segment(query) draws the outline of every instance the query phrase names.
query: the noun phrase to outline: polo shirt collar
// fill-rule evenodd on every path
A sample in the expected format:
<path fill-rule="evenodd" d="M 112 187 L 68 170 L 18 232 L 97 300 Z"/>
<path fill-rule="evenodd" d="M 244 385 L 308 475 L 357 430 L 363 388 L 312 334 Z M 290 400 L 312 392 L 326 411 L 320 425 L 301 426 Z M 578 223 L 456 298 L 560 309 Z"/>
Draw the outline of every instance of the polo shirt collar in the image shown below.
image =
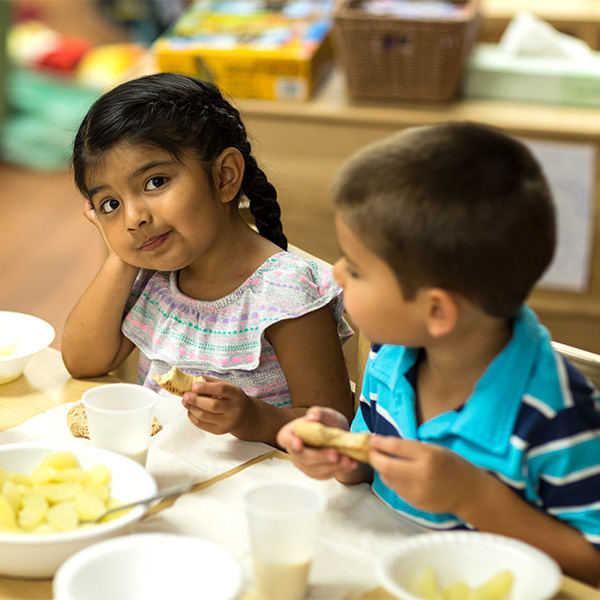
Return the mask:
<path fill-rule="evenodd" d="M 477 383 L 471 396 L 460 409 L 441 414 L 418 427 L 417 437 L 424 441 L 440 439 L 449 435 L 455 435 L 501 455 L 507 450 L 521 404 L 521 399 L 525 392 L 535 366 L 545 330 L 539 326 L 539 320 L 533 311 L 524 304 L 514 320 L 512 336 L 507 344 L 491 363 Z M 405 377 L 418 358 L 419 349 L 407 348 L 393 367 L 385 361 L 377 366 L 376 372 L 392 390 L 397 389 L 400 377 Z M 414 418 L 414 405 L 406 403 L 403 410 L 412 410 Z"/>

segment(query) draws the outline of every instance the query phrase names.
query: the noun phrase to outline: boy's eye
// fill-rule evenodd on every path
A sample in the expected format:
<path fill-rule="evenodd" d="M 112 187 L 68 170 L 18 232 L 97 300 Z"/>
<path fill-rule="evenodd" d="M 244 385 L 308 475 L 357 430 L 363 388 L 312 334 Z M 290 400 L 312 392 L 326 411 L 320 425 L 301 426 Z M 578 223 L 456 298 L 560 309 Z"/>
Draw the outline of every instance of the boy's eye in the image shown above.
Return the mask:
<path fill-rule="evenodd" d="M 166 182 L 166 178 L 161 176 L 157 176 L 150 178 L 147 182 L 145 187 L 146 191 L 149 191 L 157 189 L 163 186 Z"/>
<path fill-rule="evenodd" d="M 356 270 L 353 266 L 349 264 L 347 260 L 344 260 L 344 269 L 348 276 L 352 278 L 358 278 L 359 276 L 358 272 Z"/>
<path fill-rule="evenodd" d="M 117 209 L 119 205 L 119 201 L 115 199 L 110 199 L 101 203 L 99 209 L 100 207 L 100 211 L 104 214 L 108 214 L 112 212 Z"/>

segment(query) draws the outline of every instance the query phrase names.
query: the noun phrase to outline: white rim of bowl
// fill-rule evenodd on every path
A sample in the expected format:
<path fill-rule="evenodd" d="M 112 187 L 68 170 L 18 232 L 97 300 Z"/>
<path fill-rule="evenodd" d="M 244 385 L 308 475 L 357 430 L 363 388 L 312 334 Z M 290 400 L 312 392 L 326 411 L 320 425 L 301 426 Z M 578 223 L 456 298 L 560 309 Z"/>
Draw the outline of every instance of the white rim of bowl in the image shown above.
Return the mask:
<path fill-rule="evenodd" d="M 4 315 L 20 318 L 24 318 L 28 320 L 35 321 L 43 325 L 43 329 L 45 329 L 44 336 L 42 337 L 43 343 L 37 344 L 36 348 L 23 352 L 18 352 L 5 356 L 0 356 L 0 362 L 2 362 L 17 358 L 22 358 L 30 356 L 49 346 L 54 341 L 56 334 L 54 327 L 46 321 L 38 317 L 26 313 L 22 313 L 11 311 L 0 311 L 0 319 Z"/>
<path fill-rule="evenodd" d="M 18 543 L 22 545 L 39 545 L 44 542 L 49 544 L 59 542 L 74 541 L 88 537 L 90 532 L 107 533 L 121 528 L 140 519 L 149 509 L 145 506 L 139 506 L 133 508 L 123 515 L 106 522 L 79 528 L 74 530 L 52 533 L 40 533 L 0 531 L 0 543 Z M 53 444 L 40 442 L 20 442 L 0 446 L 0 462 L 4 450 L 33 449 L 45 450 L 51 453 L 57 451 L 68 451 L 76 453 L 78 449 L 84 451 L 91 450 L 89 455 L 99 455 L 98 462 L 102 461 L 102 455 L 110 455 L 111 459 L 116 456 L 118 460 L 126 461 L 136 468 L 147 470 L 132 459 L 104 449 L 88 446 L 82 446 L 57 443 Z M 157 492 L 157 486 L 153 476 L 148 471 L 148 475 L 154 482 L 154 491 L 150 491 L 147 495 L 149 496 Z"/>
<path fill-rule="evenodd" d="M 190 543 L 197 546 L 201 545 L 215 553 L 219 553 L 235 571 L 236 576 L 230 578 L 225 582 L 232 587 L 231 591 L 234 598 L 238 596 L 243 592 L 244 575 L 240 562 L 234 558 L 232 554 L 219 544 L 200 538 L 184 534 L 157 532 L 148 532 L 146 533 L 136 533 L 104 540 L 79 550 L 64 561 L 57 570 L 53 580 L 53 590 L 55 594 L 60 593 L 63 588 L 68 577 L 91 557 L 109 555 L 119 546 L 132 546 L 140 542 L 153 541 L 162 542 L 171 540 L 176 541 L 185 540 L 185 543 Z"/>

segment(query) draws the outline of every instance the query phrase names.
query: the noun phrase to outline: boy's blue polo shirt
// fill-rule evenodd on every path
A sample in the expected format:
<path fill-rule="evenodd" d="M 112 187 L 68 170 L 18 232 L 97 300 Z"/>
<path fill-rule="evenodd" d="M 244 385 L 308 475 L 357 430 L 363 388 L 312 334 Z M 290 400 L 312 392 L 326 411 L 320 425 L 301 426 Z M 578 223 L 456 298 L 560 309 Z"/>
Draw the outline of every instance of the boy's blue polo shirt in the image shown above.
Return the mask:
<path fill-rule="evenodd" d="M 530 308 L 523 306 L 514 322 L 512 338 L 483 374 L 466 403 L 460 409 L 441 414 L 418 426 L 415 411 L 415 367 L 420 349 L 384 345 L 369 357 L 364 377 L 360 406 L 352 425 L 352 431 L 366 431 L 443 445 L 492 473 L 528 502 L 581 530 L 589 541 L 600 550 L 600 405 L 597 392 L 589 382 L 552 347 L 548 333 Z M 395 510 L 420 524 L 436 529 L 463 529 L 471 526 L 455 515 L 424 512 L 410 505 L 384 484 L 376 473 L 372 487 L 374 492 Z"/>

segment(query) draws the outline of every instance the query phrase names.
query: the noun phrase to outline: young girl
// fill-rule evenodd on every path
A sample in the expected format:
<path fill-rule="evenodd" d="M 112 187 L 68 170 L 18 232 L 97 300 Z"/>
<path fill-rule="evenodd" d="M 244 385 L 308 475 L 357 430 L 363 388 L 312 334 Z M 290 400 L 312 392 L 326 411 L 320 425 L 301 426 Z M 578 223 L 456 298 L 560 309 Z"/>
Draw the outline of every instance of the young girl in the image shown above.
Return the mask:
<path fill-rule="evenodd" d="M 140 349 L 139 382 L 156 389 L 152 375 L 165 373 L 174 364 L 189 374 L 209 376 L 206 383 L 197 383 L 182 398 L 190 419 L 200 429 L 217 434 L 230 432 L 238 438 L 275 444 L 276 433 L 285 422 L 304 414 L 309 406 L 322 403 L 352 416 L 352 400 L 340 342 L 351 333 L 342 318 L 341 294 L 328 270 L 287 252 L 275 190 L 255 161 L 240 115 L 213 84 L 177 74 L 161 73 L 129 81 L 101 96 L 86 115 L 74 141 L 73 160 L 75 183 L 85 198 L 84 215 L 98 228 L 108 247 L 108 255 L 100 271 L 67 318 L 62 343 L 63 362 L 74 377 L 99 376 L 117 368 L 136 346 Z M 244 221 L 237 208 L 242 197 L 248 198 L 258 233 Z"/>

